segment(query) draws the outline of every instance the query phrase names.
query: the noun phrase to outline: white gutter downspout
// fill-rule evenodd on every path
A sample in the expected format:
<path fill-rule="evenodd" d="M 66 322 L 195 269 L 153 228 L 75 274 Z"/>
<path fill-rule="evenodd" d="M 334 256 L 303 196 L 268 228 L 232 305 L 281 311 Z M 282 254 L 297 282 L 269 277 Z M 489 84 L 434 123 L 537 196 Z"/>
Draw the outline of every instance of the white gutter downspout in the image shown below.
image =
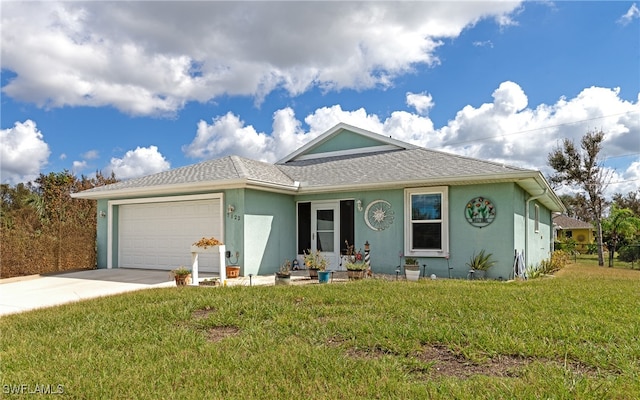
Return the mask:
<path fill-rule="evenodd" d="M 530 207 L 529 206 L 531 201 L 536 200 L 541 197 L 545 195 L 548 191 L 546 187 L 541 194 L 529 197 L 526 201 L 525 206 L 525 263 L 524 268 L 528 268 L 529 262 L 529 216 L 530 212 L 529 211 Z"/>

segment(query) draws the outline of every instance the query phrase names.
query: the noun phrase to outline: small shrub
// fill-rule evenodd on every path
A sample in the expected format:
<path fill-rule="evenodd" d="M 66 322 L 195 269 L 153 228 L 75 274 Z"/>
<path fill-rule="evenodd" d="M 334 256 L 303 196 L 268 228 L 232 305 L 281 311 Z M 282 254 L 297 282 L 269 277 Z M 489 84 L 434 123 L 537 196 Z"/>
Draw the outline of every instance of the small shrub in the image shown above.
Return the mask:
<path fill-rule="evenodd" d="M 531 267 L 527 268 L 527 276 L 532 279 L 547 274 L 551 274 L 558 271 L 563 268 L 567 265 L 570 259 L 569 253 L 562 250 L 558 250 L 553 252 L 551 258 L 543 261 L 537 267 Z"/>
<path fill-rule="evenodd" d="M 587 245 L 587 254 L 596 254 L 597 252 L 597 244 L 593 243 L 591 243 Z"/>
<path fill-rule="evenodd" d="M 632 244 L 624 246 L 619 250 L 618 255 L 618 260 L 626 262 L 635 262 L 640 260 L 640 242 L 636 242 Z"/>

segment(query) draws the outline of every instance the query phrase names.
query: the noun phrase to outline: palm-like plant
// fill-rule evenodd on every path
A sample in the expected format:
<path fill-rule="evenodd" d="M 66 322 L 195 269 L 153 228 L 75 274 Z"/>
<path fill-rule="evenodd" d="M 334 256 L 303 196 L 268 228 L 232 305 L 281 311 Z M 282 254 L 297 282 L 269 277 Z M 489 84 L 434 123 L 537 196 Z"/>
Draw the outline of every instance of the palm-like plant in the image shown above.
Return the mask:
<path fill-rule="evenodd" d="M 625 208 L 618 208 L 614 205 L 611 210 L 610 216 L 602 221 L 603 235 L 609 248 L 609 267 L 613 267 L 614 254 L 619 244 L 623 243 L 639 233 L 640 231 L 640 219 L 635 216 L 632 210 Z"/>
<path fill-rule="evenodd" d="M 485 254 L 485 250 L 483 249 L 477 254 L 474 252 L 470 259 L 470 263 L 465 264 L 475 271 L 486 271 L 496 263 L 496 261 L 492 259 L 492 253 Z"/>

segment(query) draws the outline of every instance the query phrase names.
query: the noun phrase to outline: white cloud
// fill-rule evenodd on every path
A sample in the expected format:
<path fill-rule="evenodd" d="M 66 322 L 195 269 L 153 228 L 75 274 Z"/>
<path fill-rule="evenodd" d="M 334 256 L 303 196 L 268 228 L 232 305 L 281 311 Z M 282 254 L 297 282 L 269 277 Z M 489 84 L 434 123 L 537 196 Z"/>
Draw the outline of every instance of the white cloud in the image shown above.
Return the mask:
<path fill-rule="evenodd" d="M 87 162 L 83 160 L 84 161 L 73 161 L 72 166 L 72 170 L 74 174 L 76 174 L 87 168 Z"/>
<path fill-rule="evenodd" d="M 624 194 L 637 191 L 640 186 L 640 158 L 635 159 L 622 174 L 614 174 L 612 182 L 608 191 L 610 193 L 619 193 Z"/>
<path fill-rule="evenodd" d="M 12 128 L 0 130 L 0 169 L 1 181 L 4 183 L 16 184 L 20 182 L 32 181 L 39 176 L 41 168 L 47 164 L 50 151 L 48 144 L 44 140 L 44 135 L 36 128 L 36 123 L 27 119 L 24 123 L 16 122 Z"/>
<path fill-rule="evenodd" d="M 407 92 L 406 97 L 406 102 L 408 106 L 414 107 L 419 114 L 423 115 L 427 115 L 430 110 L 435 104 L 431 95 L 425 92 L 417 94 L 409 92 Z"/>
<path fill-rule="evenodd" d="M 471 44 L 476 47 L 487 47 L 492 48 L 494 47 L 493 42 L 489 40 L 484 40 L 486 41 L 475 41 Z"/>
<path fill-rule="evenodd" d="M 636 3 L 633 3 L 626 13 L 619 18 L 618 23 L 624 26 L 628 25 L 630 23 L 635 19 L 639 19 L 640 17 L 640 10 L 637 5 Z"/>
<path fill-rule="evenodd" d="M 134 150 L 127 151 L 123 158 L 112 158 L 108 167 L 106 167 L 106 175 L 110 175 L 113 171 L 117 179 L 126 179 L 138 177 L 164 171 L 170 169 L 170 163 L 166 161 L 163 155 L 159 152 L 157 147 L 152 145 L 148 147 L 138 147 Z"/>
<path fill-rule="evenodd" d="M 339 105 L 319 108 L 304 118 L 306 131 L 289 107 L 274 113 L 273 132 L 258 132 L 232 113 L 214 119 L 212 124 L 200 121 L 194 141 L 182 149 L 188 156 L 198 158 L 212 158 L 235 154 L 271 162 L 276 161 L 338 123 L 343 122 L 420 146 L 531 169 L 541 169 L 545 175 L 554 172 L 547 166 L 547 156 L 566 137 L 578 145 L 586 132 L 600 128 L 606 133 L 601 158 L 625 155 L 640 149 L 640 102 L 629 102 L 619 96 L 621 90 L 597 87 L 586 88 L 572 99 L 561 98 L 552 104 L 529 105 L 527 96 L 518 84 L 506 80 L 494 91 L 492 103 L 465 106 L 444 126 L 435 129 L 430 117 L 404 111 L 394 111 L 384 120 L 362 108 L 351 111 L 345 110 Z M 640 163 L 635 163 L 618 180 L 631 180 L 634 185 Z M 621 187 L 611 186 L 610 195 Z M 408 98 L 408 103 L 420 103 Z"/>
<path fill-rule="evenodd" d="M 84 160 L 91 160 L 99 158 L 99 151 L 97 150 L 89 150 L 81 155 Z"/>
<path fill-rule="evenodd" d="M 141 115 L 172 115 L 190 101 L 207 101 L 223 95 L 252 95 L 259 102 L 274 89 L 282 88 L 294 96 L 315 87 L 325 90 L 360 89 L 391 86 L 397 76 L 412 71 L 416 65 L 437 65 L 439 61 L 435 52 L 444 40 L 458 37 L 462 31 L 483 19 L 493 19 L 501 26 L 514 25 L 513 14 L 518 12 L 519 2 L 471 2 L 462 7 L 455 3 L 437 2 L 187 2 L 7 2 L 2 5 L 2 68 L 17 73 L 3 88 L 4 95 L 47 108 L 70 106 L 112 106 L 128 114 Z"/>
<path fill-rule="evenodd" d="M 182 148 L 183 152 L 189 157 L 210 159 L 232 154 L 265 161 L 274 161 L 274 138 L 264 133 L 258 132 L 251 126 L 244 126 L 244 122 L 230 112 L 225 115 L 214 119 L 210 125 L 204 120 L 199 121 L 196 136 L 192 143 Z"/>

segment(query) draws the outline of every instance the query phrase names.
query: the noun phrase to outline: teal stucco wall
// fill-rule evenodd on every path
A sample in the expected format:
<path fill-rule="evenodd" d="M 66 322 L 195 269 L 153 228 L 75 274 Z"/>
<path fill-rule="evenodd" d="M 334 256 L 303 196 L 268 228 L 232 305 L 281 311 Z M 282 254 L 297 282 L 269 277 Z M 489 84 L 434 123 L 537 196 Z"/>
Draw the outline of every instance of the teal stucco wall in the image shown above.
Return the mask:
<path fill-rule="evenodd" d="M 297 223 L 296 218 L 297 202 L 353 200 L 362 202 L 363 211 L 354 210 L 355 249 L 363 249 L 365 241 L 370 243 L 372 269 L 377 273 L 395 274 L 396 268 L 402 264 L 400 256 L 404 248 L 404 189 L 360 191 L 307 195 L 291 195 L 243 189 L 222 190 L 224 201 L 224 242 L 232 257 L 226 261 L 236 263 L 242 267 L 241 274 L 268 275 L 274 273 L 285 259 L 293 260 L 297 252 Z M 529 223 L 525 222 L 525 204 L 529 195 L 514 183 L 449 186 L 449 260 L 444 257 L 429 257 L 419 258 L 420 265 L 426 265 L 426 274 L 441 277 L 467 278 L 469 269 L 466 264 L 474 253 L 483 250 L 492 254 L 497 263 L 488 273 L 488 277 L 507 279 L 511 277 L 515 250 L 529 249 L 528 265 L 537 265 L 540 261 L 549 257 L 552 229 L 551 212 L 536 201 L 530 201 Z M 468 201 L 479 196 L 489 199 L 496 206 L 496 218 L 490 225 L 480 228 L 475 227 L 467 222 L 464 211 Z M 373 200 L 387 200 L 391 205 L 395 220 L 386 230 L 374 231 L 367 226 L 364 219 L 364 208 Z M 107 218 L 98 218 L 97 228 L 98 268 L 107 268 Z M 117 228 L 117 207 L 113 207 L 113 266 L 118 267 Z M 540 220 L 539 231 L 535 233 L 534 220 L 536 203 L 540 208 Z M 108 212 L 107 200 L 99 200 L 98 211 Z M 233 212 L 227 213 L 228 205 L 235 207 Z M 525 225 L 529 230 L 525 235 Z"/>
<path fill-rule="evenodd" d="M 295 203 L 293 197 L 289 195 L 251 190 L 246 190 L 244 194 L 243 236 L 244 250 L 241 273 L 245 276 L 249 274 L 260 275 L 266 275 L 275 273 L 285 259 L 292 260 L 295 255 L 296 231 Z"/>
<path fill-rule="evenodd" d="M 107 244 L 108 220 L 107 216 L 108 210 L 108 204 L 107 200 L 97 200 L 97 215 L 96 238 L 96 252 L 97 268 L 107 268 Z M 104 218 L 100 217 L 100 213 L 104 213 L 105 217 Z"/>
<path fill-rule="evenodd" d="M 474 254 L 485 249 L 485 254 L 491 253 L 496 263 L 487 273 L 487 277 L 508 279 L 513 264 L 514 250 L 514 210 L 513 193 L 515 189 L 515 185 L 511 183 L 502 183 L 500 184 L 488 184 L 451 187 L 449 192 L 450 234 L 450 255 L 449 264 L 452 268 L 451 273 L 452 277 L 467 277 L 470 268 L 466 265 Z M 477 197 L 482 197 L 489 200 L 495 206 L 496 214 L 494 221 L 487 226 L 481 228 L 471 225 L 465 218 L 466 203 Z M 436 275 L 445 276 L 446 268 L 441 261 L 432 260 L 439 266 L 435 271 Z"/>
<path fill-rule="evenodd" d="M 349 150 L 367 147 L 379 146 L 382 144 L 380 141 L 347 131 L 343 131 L 340 135 L 334 137 L 320 144 L 306 153 L 309 154 L 316 154 L 335 151 L 345 150 Z"/>

